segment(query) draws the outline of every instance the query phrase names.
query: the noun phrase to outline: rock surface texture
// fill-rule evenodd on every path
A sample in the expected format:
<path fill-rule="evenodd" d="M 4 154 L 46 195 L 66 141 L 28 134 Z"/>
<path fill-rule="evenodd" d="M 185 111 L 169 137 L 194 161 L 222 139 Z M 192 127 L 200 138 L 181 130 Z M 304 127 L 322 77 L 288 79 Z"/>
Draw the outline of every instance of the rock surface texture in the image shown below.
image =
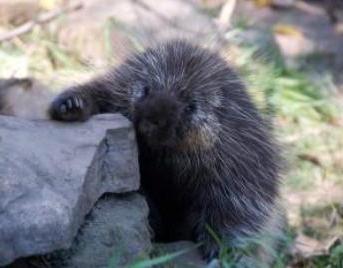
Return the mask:
<path fill-rule="evenodd" d="M 142 254 L 149 252 L 151 247 L 147 216 L 148 216 L 148 207 L 143 197 L 136 193 L 119 196 L 114 194 L 107 194 L 97 202 L 95 206 L 87 217 L 70 249 L 56 252 L 50 256 L 46 256 L 47 261 L 51 267 L 58 268 L 62 267 L 65 268 L 91 268 L 124 267 L 135 262 L 139 257 L 146 257 Z"/>
<path fill-rule="evenodd" d="M 19 257 L 49 253 L 58 249 L 69 248 L 85 216 L 104 193 L 120 193 L 136 191 L 139 187 L 139 174 L 136 144 L 133 130 L 130 123 L 120 115 L 99 115 L 86 122 L 69 124 L 41 120 L 31 121 L 13 117 L 0 116 L 0 266 L 8 264 Z M 106 219 L 109 204 L 104 205 L 104 219 Z"/>

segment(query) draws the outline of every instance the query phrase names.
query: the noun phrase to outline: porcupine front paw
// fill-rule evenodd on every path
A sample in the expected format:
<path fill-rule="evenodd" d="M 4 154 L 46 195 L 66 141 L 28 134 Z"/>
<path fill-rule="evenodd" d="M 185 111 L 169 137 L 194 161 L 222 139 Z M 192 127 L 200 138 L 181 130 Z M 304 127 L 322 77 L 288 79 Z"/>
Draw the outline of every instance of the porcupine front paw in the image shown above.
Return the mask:
<path fill-rule="evenodd" d="M 89 106 L 82 96 L 76 92 L 69 90 L 71 91 L 66 91 L 57 96 L 50 105 L 49 112 L 50 117 L 55 120 L 64 121 L 83 121 L 89 118 L 91 114 Z"/>

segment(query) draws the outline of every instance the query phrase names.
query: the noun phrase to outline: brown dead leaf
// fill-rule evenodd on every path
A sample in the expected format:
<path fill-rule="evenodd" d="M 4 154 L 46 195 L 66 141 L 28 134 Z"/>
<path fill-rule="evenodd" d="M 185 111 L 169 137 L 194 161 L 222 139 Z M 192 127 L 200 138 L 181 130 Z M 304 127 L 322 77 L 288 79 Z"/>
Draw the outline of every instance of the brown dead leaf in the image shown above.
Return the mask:
<path fill-rule="evenodd" d="M 271 0 L 253 0 L 253 1 L 257 6 L 262 7 L 271 5 L 273 1 Z"/>
<path fill-rule="evenodd" d="M 282 35 L 291 36 L 302 37 L 303 35 L 301 31 L 296 27 L 292 25 L 284 24 L 278 24 L 276 25 L 275 25 L 273 30 L 274 32 L 274 33 Z"/>
<path fill-rule="evenodd" d="M 310 258 L 318 256 L 322 256 L 326 252 L 324 247 L 320 241 L 307 236 L 303 234 L 299 234 L 301 235 L 298 235 L 291 250 L 291 254 L 295 257 L 296 260 L 301 261 L 306 260 Z"/>
<path fill-rule="evenodd" d="M 293 264 L 302 263 L 307 261 L 312 260 L 317 257 L 328 256 L 333 248 L 343 243 L 342 238 L 338 237 L 335 237 L 324 241 L 320 241 L 300 233 L 297 237 L 291 250 L 291 253 L 294 258 Z"/>
<path fill-rule="evenodd" d="M 310 154 L 302 153 L 304 154 L 299 154 L 298 157 L 299 159 L 310 162 L 315 165 L 322 167 L 322 164 L 320 160 L 317 156 Z"/>

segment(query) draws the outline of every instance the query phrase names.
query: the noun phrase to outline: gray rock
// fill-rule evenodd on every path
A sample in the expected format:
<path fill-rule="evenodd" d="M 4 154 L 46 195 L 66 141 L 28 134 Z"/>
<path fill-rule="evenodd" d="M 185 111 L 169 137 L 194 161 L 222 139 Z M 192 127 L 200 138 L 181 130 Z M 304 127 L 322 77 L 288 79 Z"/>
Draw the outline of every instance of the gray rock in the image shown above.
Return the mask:
<path fill-rule="evenodd" d="M 218 31 L 214 21 L 198 8 L 192 1 L 176 0 L 166 0 L 162 1 L 150 0 L 86 0 L 82 9 L 78 12 L 71 14 L 63 21 L 57 29 L 58 40 L 72 51 L 76 51 L 85 61 L 88 61 L 98 66 L 104 66 L 108 60 L 108 56 L 116 62 L 120 62 L 124 58 L 133 51 L 138 50 L 147 45 L 151 45 L 158 41 L 175 37 L 184 37 L 200 43 L 216 44 Z M 78 2 L 78 0 L 72 0 L 72 2 Z M 106 30 L 107 35 L 103 35 Z M 92 20 L 88 19 L 92 16 Z"/>
<path fill-rule="evenodd" d="M 119 115 L 99 115 L 86 122 L 69 124 L 42 120 L 30 121 L 18 118 L 1 116 L 0 123 L 0 266 L 8 264 L 18 257 L 47 253 L 57 249 L 69 248 L 85 216 L 102 194 L 108 192 L 119 193 L 137 190 L 139 186 L 139 177 L 137 153 L 134 133 L 130 123 L 123 117 Z"/>
<path fill-rule="evenodd" d="M 148 216 L 148 207 L 143 197 L 138 194 L 135 193 L 121 196 L 112 194 L 105 196 L 99 200 L 86 219 L 70 249 L 57 252 L 51 256 L 46 258 L 51 267 L 62 268 L 91 268 L 95 267 L 99 268 L 106 267 L 124 267 L 135 262 L 139 258 L 144 257 L 151 249 L 150 235 L 147 218 Z"/>

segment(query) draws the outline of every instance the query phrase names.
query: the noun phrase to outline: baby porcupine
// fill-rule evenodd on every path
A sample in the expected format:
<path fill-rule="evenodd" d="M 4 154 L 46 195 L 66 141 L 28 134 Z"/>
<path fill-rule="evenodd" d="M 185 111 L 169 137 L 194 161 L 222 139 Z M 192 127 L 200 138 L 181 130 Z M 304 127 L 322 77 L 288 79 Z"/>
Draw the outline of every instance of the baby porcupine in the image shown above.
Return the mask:
<path fill-rule="evenodd" d="M 218 256 L 219 246 L 211 234 L 210 229 L 229 247 L 241 246 L 245 241 L 265 233 L 280 232 L 279 224 L 281 217 L 278 213 L 279 153 L 270 133 L 270 129 L 250 100 L 245 88 L 238 76 L 220 56 L 210 51 L 181 40 L 172 40 L 148 49 L 129 58 L 119 67 L 109 71 L 107 75 L 69 89 L 56 98 L 51 105 L 50 114 L 53 119 L 66 121 L 87 120 L 92 114 L 119 112 L 128 117 L 134 123 L 139 149 L 139 158 L 142 186 L 151 207 L 151 222 L 157 241 L 167 241 L 187 239 L 202 243 L 201 249 L 204 257 L 208 259 Z M 263 248 L 256 248 L 254 257 L 238 256 L 240 263 L 251 263 L 256 260 L 266 263 L 270 262 L 270 257 Z M 270 247 L 276 240 L 267 239 Z"/>

